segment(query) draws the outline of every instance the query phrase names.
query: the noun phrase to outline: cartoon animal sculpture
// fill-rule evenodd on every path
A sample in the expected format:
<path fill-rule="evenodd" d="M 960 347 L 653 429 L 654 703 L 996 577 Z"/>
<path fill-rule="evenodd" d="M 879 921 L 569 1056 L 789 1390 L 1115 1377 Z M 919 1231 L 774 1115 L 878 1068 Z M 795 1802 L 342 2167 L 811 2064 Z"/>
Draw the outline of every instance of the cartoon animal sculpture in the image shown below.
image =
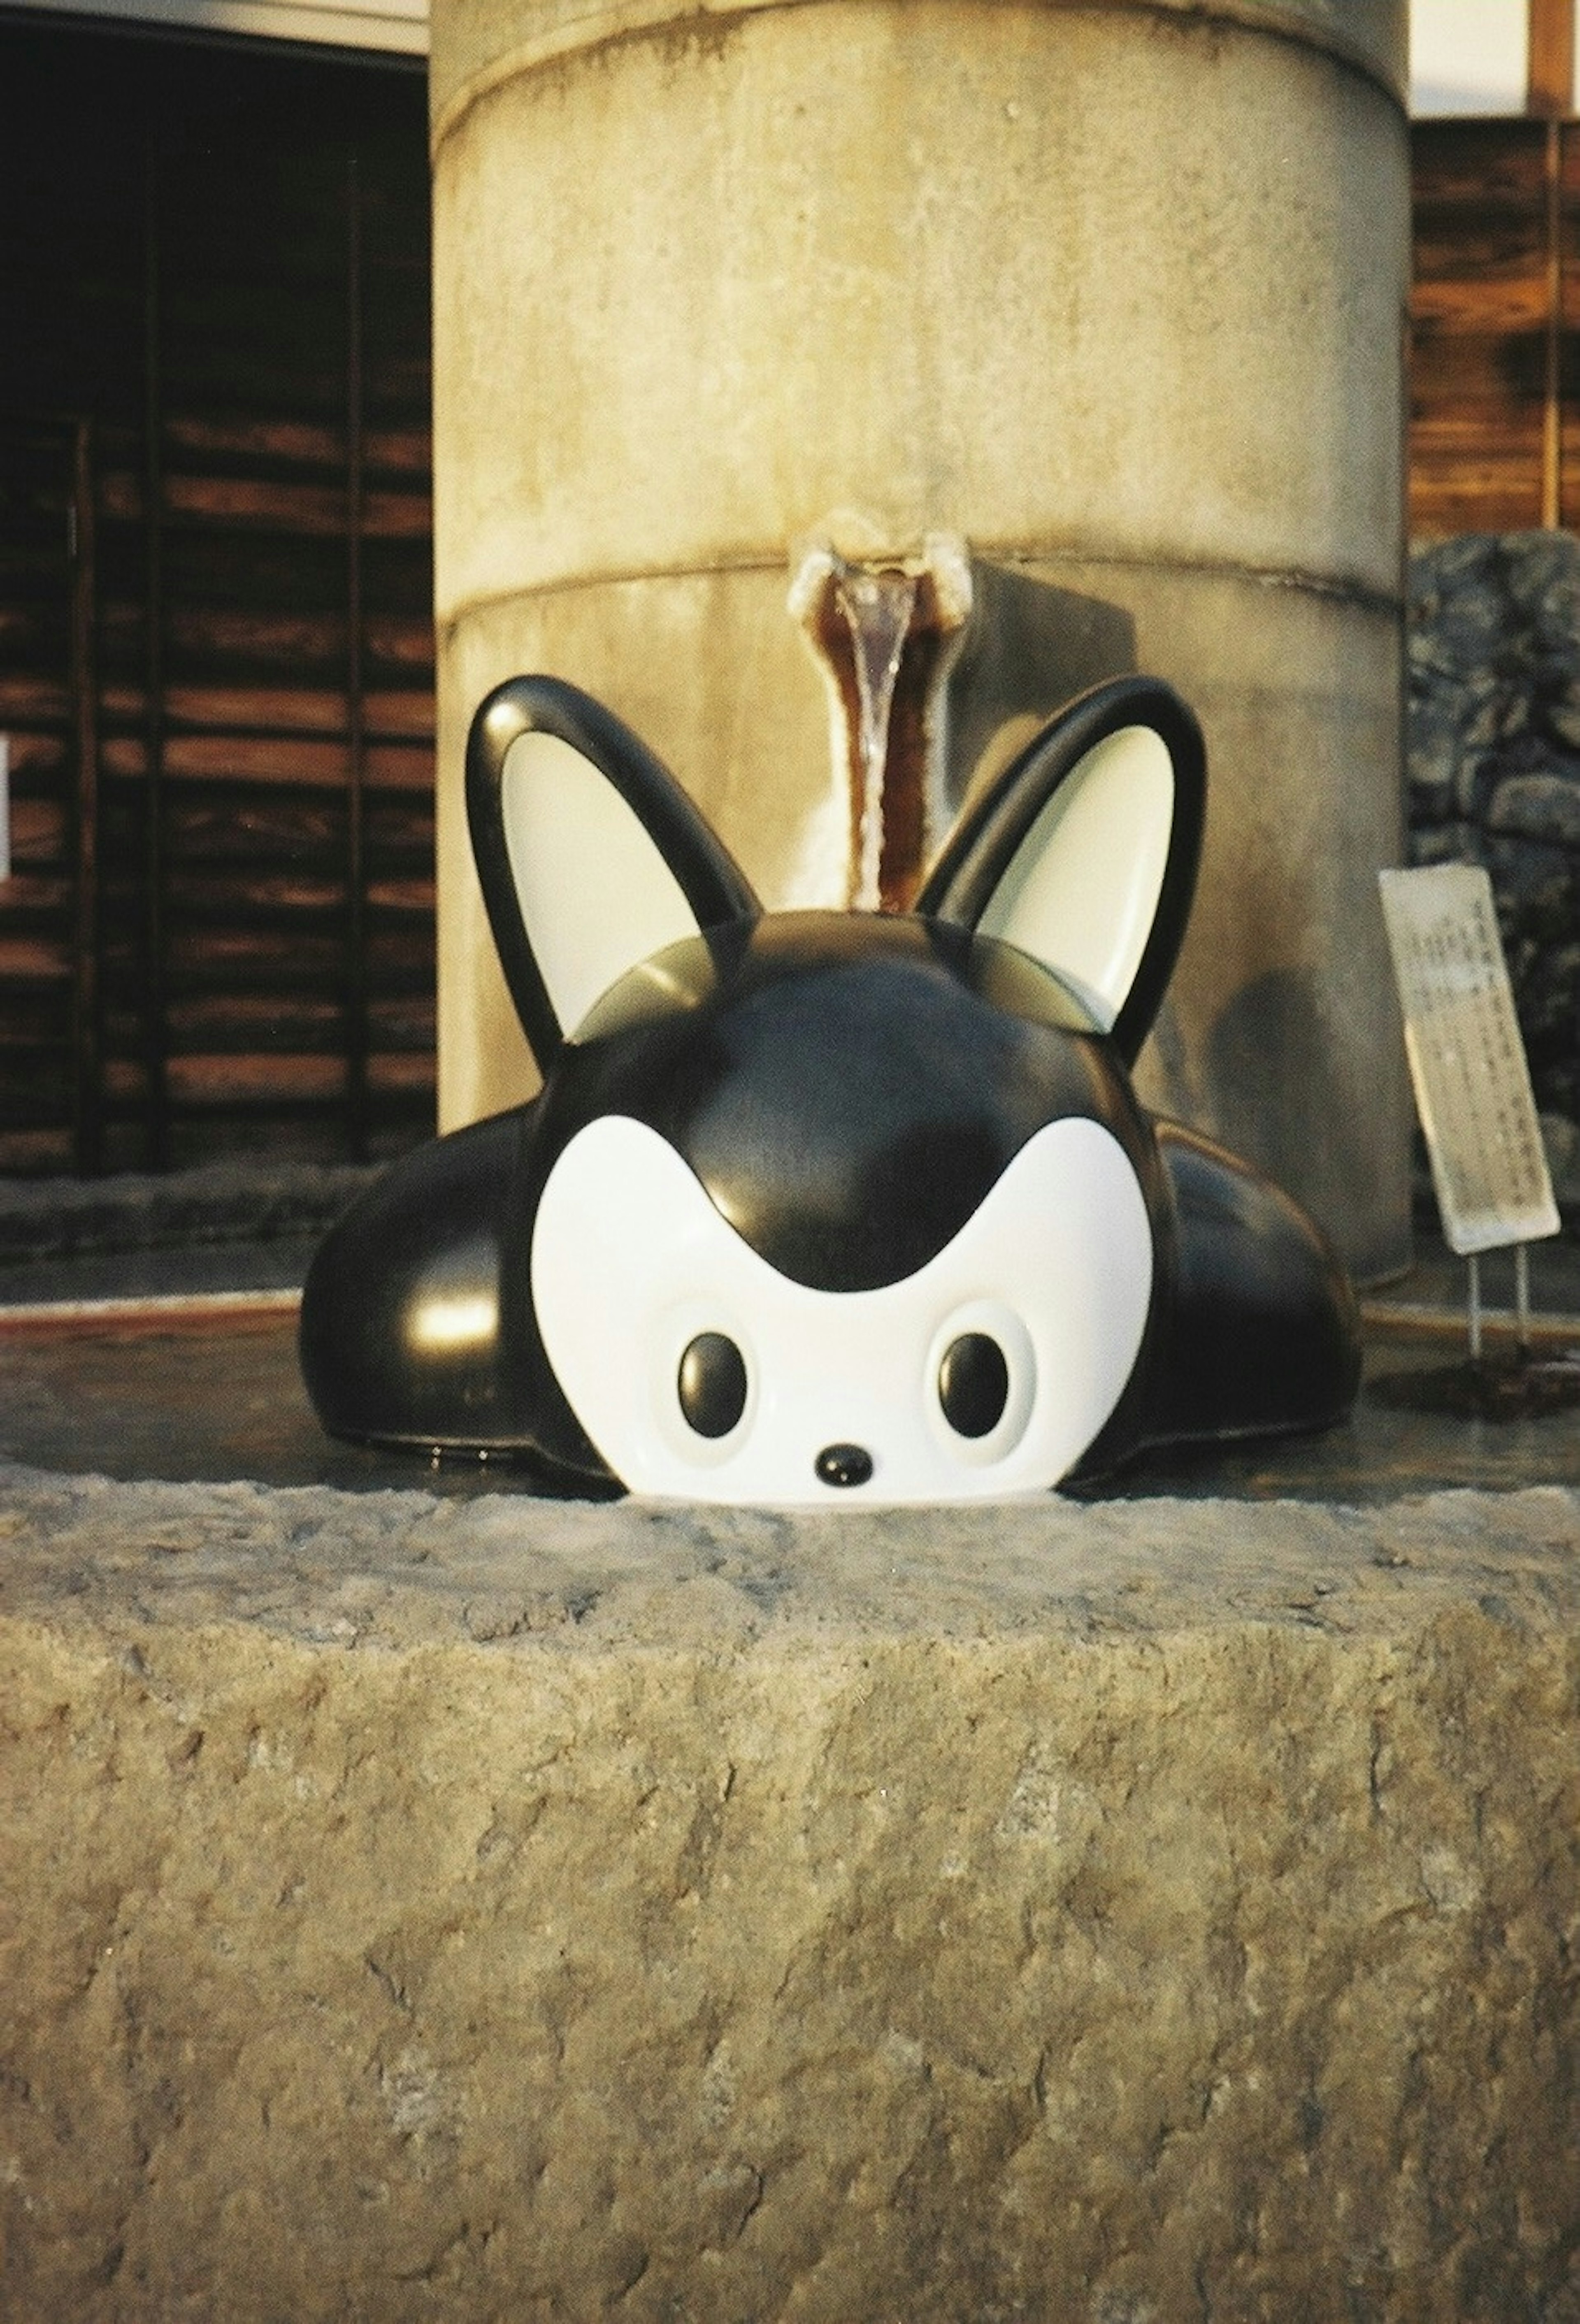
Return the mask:
<path fill-rule="evenodd" d="M 1142 1112 L 1128 1074 L 1173 968 L 1192 896 L 1206 804 L 1204 744 L 1188 707 L 1160 682 L 1121 678 L 1067 706 L 964 815 L 910 915 L 762 911 L 744 877 L 673 778 L 613 715 L 567 684 L 539 676 L 501 685 L 474 720 L 466 769 L 472 844 L 499 959 L 544 1084 L 534 1101 L 439 1139 L 392 1167 L 324 1241 L 304 1289 L 300 1350 L 311 1399 L 329 1432 L 374 1443 L 518 1455 L 559 1489 L 792 1505 L 942 1502 L 1024 1494 L 1106 1474 L 1144 1446 L 1314 1428 L 1346 1409 L 1359 1370 L 1354 1306 L 1344 1276 L 1315 1227 L 1283 1194 L 1204 1138 Z"/>

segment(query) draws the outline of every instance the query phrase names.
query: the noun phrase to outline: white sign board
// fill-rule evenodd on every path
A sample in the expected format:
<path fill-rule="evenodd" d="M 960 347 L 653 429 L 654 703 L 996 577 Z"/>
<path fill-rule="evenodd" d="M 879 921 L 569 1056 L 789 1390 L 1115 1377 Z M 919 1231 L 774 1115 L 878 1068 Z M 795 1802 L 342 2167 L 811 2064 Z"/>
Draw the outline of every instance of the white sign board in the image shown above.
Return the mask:
<path fill-rule="evenodd" d="M 1403 1010 L 1409 1065 L 1446 1240 L 1461 1256 L 1556 1234 L 1559 1225 L 1487 873 L 1480 867 L 1452 864 L 1380 873 L 1384 916 Z"/>

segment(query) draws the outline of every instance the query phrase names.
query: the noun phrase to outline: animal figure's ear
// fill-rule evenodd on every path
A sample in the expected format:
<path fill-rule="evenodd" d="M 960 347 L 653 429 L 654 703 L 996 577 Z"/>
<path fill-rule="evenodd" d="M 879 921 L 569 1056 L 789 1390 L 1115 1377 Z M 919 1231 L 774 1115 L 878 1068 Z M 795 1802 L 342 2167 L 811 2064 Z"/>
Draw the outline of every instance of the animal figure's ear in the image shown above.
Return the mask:
<path fill-rule="evenodd" d="M 1194 890 L 1205 812 L 1205 750 L 1198 724 L 1186 704 L 1161 681 L 1130 676 L 1097 687 L 1062 711 L 991 787 L 952 835 L 914 908 L 1012 943 L 1045 963 L 1078 992 L 1129 1063 L 1133 1062 L 1155 1015 L 1180 945 Z"/>
<path fill-rule="evenodd" d="M 747 881 L 675 779 L 639 739 L 605 708 L 566 682 L 541 676 L 513 678 L 487 696 L 473 720 L 467 752 L 467 800 L 473 850 L 489 920 L 509 989 L 534 1058 L 543 1073 L 596 1001 L 622 973 L 679 938 L 759 917 L 760 908 Z"/>

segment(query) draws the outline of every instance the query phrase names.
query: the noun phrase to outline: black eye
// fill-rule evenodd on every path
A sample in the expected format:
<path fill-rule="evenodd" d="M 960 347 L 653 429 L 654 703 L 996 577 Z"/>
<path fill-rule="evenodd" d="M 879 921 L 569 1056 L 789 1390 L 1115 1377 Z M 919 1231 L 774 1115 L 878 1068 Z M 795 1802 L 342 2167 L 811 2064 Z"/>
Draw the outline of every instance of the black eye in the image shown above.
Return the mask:
<path fill-rule="evenodd" d="M 988 1434 L 1003 1416 L 1009 1396 L 1009 1370 L 1006 1359 L 997 1342 L 985 1333 L 965 1333 L 951 1342 L 940 1362 L 938 1386 L 940 1406 L 950 1426 L 960 1435 L 975 1440 Z"/>
<path fill-rule="evenodd" d="M 687 1346 L 679 1363 L 677 1384 L 679 1400 L 683 1416 L 693 1431 L 708 1440 L 723 1437 L 734 1428 L 744 1409 L 748 1379 L 744 1358 L 735 1342 L 725 1334 L 710 1332 L 698 1335 Z"/>

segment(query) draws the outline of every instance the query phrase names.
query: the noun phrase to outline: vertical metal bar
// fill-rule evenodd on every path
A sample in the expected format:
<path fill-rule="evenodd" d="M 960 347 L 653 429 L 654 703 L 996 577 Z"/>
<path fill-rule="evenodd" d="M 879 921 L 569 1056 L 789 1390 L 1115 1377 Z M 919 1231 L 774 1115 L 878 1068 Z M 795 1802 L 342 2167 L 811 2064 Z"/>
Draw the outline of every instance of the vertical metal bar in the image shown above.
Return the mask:
<path fill-rule="evenodd" d="M 84 419 L 76 423 L 73 452 L 71 674 L 77 769 L 75 822 L 74 1158 L 79 1174 L 95 1174 L 103 1167 L 98 885 L 98 763 L 96 656 L 96 570 L 91 422 Z"/>
<path fill-rule="evenodd" d="M 158 156 L 152 134 L 145 147 L 143 329 L 145 717 L 144 827 L 142 868 L 144 963 L 143 1047 L 145 1078 L 146 1130 L 149 1163 L 156 1171 L 169 1166 L 170 1140 L 166 1038 L 162 838 L 165 742 L 163 641 L 164 620 L 162 416 L 161 348 L 161 263 Z"/>
<path fill-rule="evenodd" d="M 1467 1259 L 1467 1302 L 1469 1353 L 1472 1363 L 1480 1363 L 1483 1348 L 1483 1314 L 1481 1296 L 1479 1256 L 1473 1252 Z"/>
<path fill-rule="evenodd" d="M 1523 1241 L 1516 1245 L 1514 1253 L 1516 1335 L 1517 1351 L 1523 1359 L 1529 1352 L 1530 1311 L 1529 1248 Z"/>
<path fill-rule="evenodd" d="M 368 1150 L 368 1056 L 369 1046 L 365 805 L 366 745 L 364 703 L 362 536 L 365 514 L 365 436 L 362 311 L 363 280 L 361 193 L 357 157 L 352 152 L 346 162 L 346 557 L 348 807 L 347 810 L 346 1019 L 346 1022 L 347 1141 L 352 1160 L 365 1160 Z"/>

